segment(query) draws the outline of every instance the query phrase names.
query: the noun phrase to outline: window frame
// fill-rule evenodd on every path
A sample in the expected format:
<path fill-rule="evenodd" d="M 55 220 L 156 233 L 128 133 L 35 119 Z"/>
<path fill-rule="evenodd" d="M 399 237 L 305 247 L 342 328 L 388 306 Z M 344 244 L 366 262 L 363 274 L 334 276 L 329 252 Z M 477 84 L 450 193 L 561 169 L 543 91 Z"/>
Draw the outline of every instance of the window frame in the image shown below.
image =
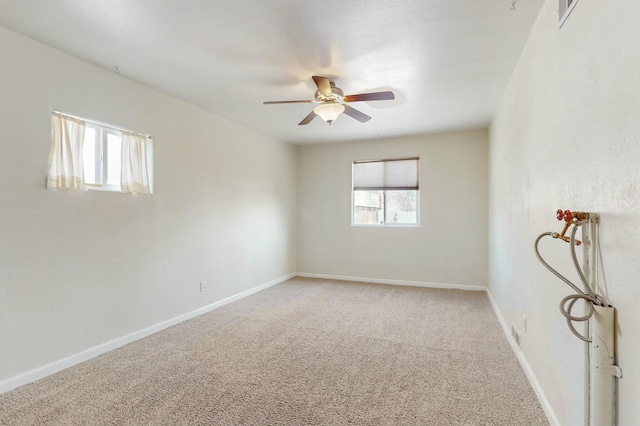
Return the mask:
<path fill-rule="evenodd" d="M 407 157 L 405 158 L 398 158 L 375 160 L 358 160 L 352 161 L 351 202 L 351 227 L 397 227 L 408 228 L 421 226 L 420 215 L 420 157 Z M 417 187 L 414 189 L 400 188 L 395 189 L 391 188 L 374 190 L 377 191 L 382 191 L 383 195 L 383 223 L 369 223 L 365 224 L 355 223 L 355 195 L 356 191 L 368 191 L 364 189 L 359 190 L 355 189 L 355 170 L 356 164 L 363 163 L 383 162 L 402 161 L 407 161 L 410 160 L 416 160 L 416 171 Z M 388 201 L 387 192 L 392 192 L 395 191 L 415 191 L 416 195 L 416 219 L 415 223 L 407 223 L 387 222 L 387 205 Z M 375 192 L 372 189 L 370 192 Z"/>

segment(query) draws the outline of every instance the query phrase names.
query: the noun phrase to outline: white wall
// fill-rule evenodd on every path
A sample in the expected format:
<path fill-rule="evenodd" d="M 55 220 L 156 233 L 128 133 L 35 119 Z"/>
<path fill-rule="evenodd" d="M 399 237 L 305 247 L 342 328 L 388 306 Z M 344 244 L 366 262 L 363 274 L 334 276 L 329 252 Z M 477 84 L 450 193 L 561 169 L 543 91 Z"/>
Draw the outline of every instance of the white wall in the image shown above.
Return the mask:
<path fill-rule="evenodd" d="M 4 29 L 0 28 L 0 235 L 0 381 L 190 311 L 295 272 L 296 216 L 296 148 L 231 123 L 197 108 Z M 103 192 L 55 192 L 44 189 L 50 144 L 51 108 L 154 135 L 155 161 L 155 195 L 145 197 Z M 199 293 L 199 280 L 208 280 L 208 292 Z"/>
<path fill-rule="evenodd" d="M 482 130 L 446 134 L 360 142 L 303 146 L 298 147 L 298 192 L 299 208 L 298 268 L 301 273 L 445 284 L 485 286 L 487 276 L 487 196 L 487 132 Z M 351 167 L 354 160 L 398 158 L 420 156 L 420 195 L 421 227 L 351 227 Z"/>
<path fill-rule="evenodd" d="M 522 349 L 560 425 L 581 425 L 583 421 L 583 344 L 570 333 L 558 309 L 561 298 L 571 290 L 540 265 L 534 256 L 533 245 L 536 235 L 548 230 L 560 232 L 562 225 L 554 219 L 557 208 L 601 213 L 600 235 L 604 269 L 610 297 L 618 311 L 618 336 L 619 362 L 625 376 L 620 382 L 620 425 L 639 424 L 640 370 L 637 366 L 640 343 L 640 179 L 640 35 L 638 24 L 640 3 L 635 0 L 622 0 L 615 2 L 580 1 L 560 31 L 557 25 L 557 0 L 548 0 L 544 6 L 494 120 L 490 132 L 490 291 L 507 323 L 522 324 L 522 315 L 528 315 L 528 332 L 523 338 Z M 566 244 L 551 239 L 540 246 L 550 262 L 575 280 Z"/>

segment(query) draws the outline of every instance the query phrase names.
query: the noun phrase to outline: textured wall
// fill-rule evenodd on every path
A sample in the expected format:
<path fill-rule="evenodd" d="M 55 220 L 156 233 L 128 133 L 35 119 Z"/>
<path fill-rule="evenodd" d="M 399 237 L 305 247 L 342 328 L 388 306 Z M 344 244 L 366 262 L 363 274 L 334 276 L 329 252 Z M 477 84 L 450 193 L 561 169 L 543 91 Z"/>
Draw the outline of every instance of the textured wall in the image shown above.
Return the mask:
<path fill-rule="evenodd" d="M 487 131 L 483 130 L 373 141 L 305 146 L 298 147 L 299 166 L 298 175 L 299 222 L 298 272 L 354 277 L 470 285 L 486 285 L 487 271 Z M 412 157 L 420 156 L 420 227 L 351 227 L 351 162 L 358 160 Z"/>
<path fill-rule="evenodd" d="M 636 366 L 640 344 L 640 289 L 637 284 L 640 268 L 640 75 L 637 70 L 640 65 L 640 4 L 633 0 L 623 0 L 616 3 L 580 1 L 562 28 L 558 30 L 557 1 L 548 0 L 543 8 L 491 127 L 490 136 L 490 290 L 507 322 L 522 327 L 523 315 L 528 316 L 528 332 L 522 338 L 522 350 L 561 425 L 583 425 L 584 399 L 583 391 L 584 345 L 570 333 L 558 309 L 561 298 L 571 290 L 540 265 L 534 256 L 533 243 L 539 233 L 550 230 L 560 232 L 561 224 L 554 219 L 557 208 L 598 212 L 601 216 L 600 230 L 603 266 L 609 296 L 618 310 L 618 337 L 619 360 L 625 376 L 620 382 L 620 425 L 636 424 L 640 418 L 640 370 Z M 544 242 L 541 247 L 549 261 L 573 280 L 578 280 L 571 266 L 567 245 L 556 240 Z"/>
<path fill-rule="evenodd" d="M 0 145 L 0 236 L 0 381 L 168 319 L 295 272 L 296 194 L 296 148 L 267 138 L 163 94 L 0 28 Z M 44 186 L 51 138 L 51 108 L 154 135 L 155 194 L 147 197 L 128 196 L 120 193 L 48 191 Z M 208 292 L 199 293 L 199 280 L 208 280 Z"/>

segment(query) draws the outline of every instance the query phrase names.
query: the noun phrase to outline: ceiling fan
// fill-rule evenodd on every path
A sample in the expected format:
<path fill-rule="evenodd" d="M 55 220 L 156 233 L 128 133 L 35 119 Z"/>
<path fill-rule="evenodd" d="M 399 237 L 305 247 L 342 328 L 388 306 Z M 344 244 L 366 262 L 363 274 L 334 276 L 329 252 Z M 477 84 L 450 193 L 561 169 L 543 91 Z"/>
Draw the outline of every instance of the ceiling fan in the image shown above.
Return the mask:
<path fill-rule="evenodd" d="M 262 104 L 309 103 L 321 103 L 297 125 L 305 125 L 312 121 L 318 115 L 325 121 L 330 124 L 343 112 L 353 118 L 363 123 L 371 119 L 371 117 L 351 107 L 345 103 L 361 101 L 390 100 L 395 99 L 393 92 L 389 91 L 368 93 L 344 96 L 343 91 L 327 78 L 320 76 L 312 76 L 317 87 L 314 100 L 267 101 Z"/>

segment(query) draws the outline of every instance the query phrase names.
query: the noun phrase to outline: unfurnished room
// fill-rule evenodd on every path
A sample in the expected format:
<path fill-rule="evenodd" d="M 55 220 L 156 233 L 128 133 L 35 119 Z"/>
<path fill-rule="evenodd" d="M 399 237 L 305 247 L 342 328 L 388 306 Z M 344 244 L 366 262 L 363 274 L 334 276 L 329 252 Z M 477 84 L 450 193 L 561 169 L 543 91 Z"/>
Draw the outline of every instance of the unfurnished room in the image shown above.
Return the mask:
<path fill-rule="evenodd" d="M 640 2 L 580 0 L 330 0 L 324 1 L 0 0 L 0 425 L 320 425 L 631 426 L 640 424 L 640 369 L 636 368 L 640 343 L 640 21 Z"/>

